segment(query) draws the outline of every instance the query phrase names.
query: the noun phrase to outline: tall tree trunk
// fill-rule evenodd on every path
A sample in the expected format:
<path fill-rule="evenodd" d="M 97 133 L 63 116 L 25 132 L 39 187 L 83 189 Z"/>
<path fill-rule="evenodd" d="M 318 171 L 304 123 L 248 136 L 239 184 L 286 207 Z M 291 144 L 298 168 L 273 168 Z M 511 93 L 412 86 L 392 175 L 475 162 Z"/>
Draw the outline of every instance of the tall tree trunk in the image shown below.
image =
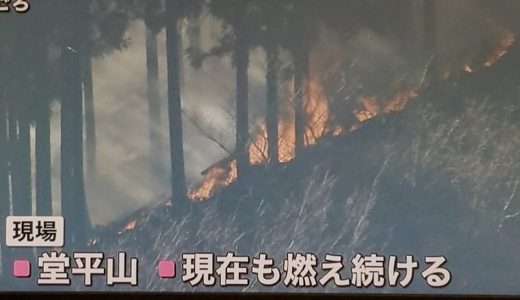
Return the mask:
<path fill-rule="evenodd" d="M 148 99 L 149 119 L 150 157 L 151 170 L 155 171 L 159 169 L 161 165 L 162 141 L 160 135 L 161 120 L 160 107 L 159 84 L 158 50 L 157 47 L 157 33 L 152 30 L 148 25 L 146 31 L 146 55 L 147 77 L 147 93 Z"/>
<path fill-rule="evenodd" d="M 45 37 L 44 27 L 44 19 L 40 15 L 40 36 L 38 37 L 37 54 L 37 59 L 41 69 L 37 71 L 38 77 L 37 92 L 34 96 L 34 100 L 37 105 L 37 110 L 35 127 L 36 141 L 35 147 L 36 199 L 36 215 L 45 216 L 51 216 L 53 213 L 52 209 L 51 170 L 51 154 L 50 131 L 50 93 L 48 88 L 49 84 L 46 76 L 49 70 L 48 65 L 48 61 L 47 41 Z"/>
<path fill-rule="evenodd" d="M 11 249 L 5 245 L 5 223 L 6 217 L 10 215 L 10 194 L 11 192 L 9 180 L 9 169 L 10 147 L 8 136 L 8 106 L 6 89 L 8 88 L 7 81 L 9 74 L 6 71 L 0 72 L 0 221 L 0 250 L 2 268 L 0 271 L 0 280 L 4 280 L 9 275 L 9 267 L 11 256 Z M 7 66 L 8 61 L 7 52 L 7 48 L 2 45 L 0 48 L 0 65 Z M 8 36 L 9 29 L 5 26 L 0 27 L 0 32 L 4 37 L 5 45 L 11 45 L 12 41 Z M 7 22 L 2 22 L 4 26 Z"/>
<path fill-rule="evenodd" d="M 249 90 L 248 83 L 249 53 L 249 47 L 246 29 L 245 15 L 238 13 L 235 21 L 234 28 L 236 37 L 235 46 L 236 83 L 236 147 L 237 167 L 238 179 L 246 172 L 249 165 L 249 154 L 248 150 L 249 132 L 249 121 L 248 94 Z"/>
<path fill-rule="evenodd" d="M 77 209 L 79 212 L 82 227 L 77 234 L 77 240 L 80 244 L 84 244 L 91 229 L 91 225 L 86 198 L 84 168 L 83 141 L 84 115 L 86 115 L 86 121 L 90 121 L 90 131 L 91 137 L 90 144 L 92 148 L 90 154 L 94 159 L 91 163 L 91 168 L 93 165 L 95 170 L 95 157 L 96 153 L 95 132 L 95 126 L 92 78 L 91 60 L 92 54 L 89 37 L 90 9 L 90 0 L 83 2 L 79 11 L 81 19 L 77 44 L 80 50 L 79 67 L 79 72 L 73 71 L 78 75 L 80 92 L 82 87 L 85 88 L 85 80 L 90 86 L 90 91 L 85 91 L 72 98 L 74 100 L 73 111 L 74 120 L 73 124 L 74 132 L 74 156 L 73 167 L 75 192 L 77 196 Z M 90 96 L 92 98 L 90 112 L 84 112 L 84 100 L 81 96 Z M 85 74 L 89 74 L 88 78 L 85 78 Z M 89 134 L 89 130 L 87 126 L 87 135 Z"/>
<path fill-rule="evenodd" d="M 309 51 L 307 46 L 302 44 L 300 49 L 296 50 L 294 55 L 295 75 L 294 73 L 295 107 L 295 157 L 299 156 L 304 146 L 305 132 L 305 118 L 304 107 L 305 103 L 304 99 L 309 96 L 308 94 L 309 60 Z"/>
<path fill-rule="evenodd" d="M 17 110 L 14 101 L 10 98 L 7 105 L 8 109 L 8 115 L 7 119 L 8 123 L 8 147 L 9 145 L 8 154 L 9 166 L 11 185 L 11 198 L 13 209 L 15 200 L 20 198 L 20 183 L 19 185 L 20 172 L 19 163 L 16 158 L 16 153 L 18 153 L 18 131 Z"/>
<path fill-rule="evenodd" d="M 79 54 L 67 49 L 63 54 L 63 61 L 64 73 L 62 102 L 61 113 L 61 185 L 62 213 L 66 220 L 67 232 L 66 240 L 70 246 L 75 246 L 85 241 L 86 234 L 89 224 L 86 208 L 86 202 L 84 189 L 82 143 L 83 139 L 82 120 L 82 94 L 81 71 L 81 58 Z"/>
<path fill-rule="evenodd" d="M 52 207 L 51 177 L 51 156 L 50 133 L 50 117 L 49 100 L 47 99 L 39 99 L 42 103 L 39 108 L 36 124 L 36 143 L 35 147 L 36 159 L 36 214 L 42 216 L 49 216 L 53 214 Z M 46 95 L 43 92 L 42 95 Z"/>
<path fill-rule="evenodd" d="M 167 26 L 166 30 L 167 38 L 167 62 L 168 84 L 168 102 L 171 160 L 171 175 L 172 203 L 174 206 L 176 201 L 179 208 L 186 205 L 186 185 L 183 146 L 183 130 L 181 104 L 180 81 L 179 44 L 178 22 L 179 16 L 179 4 L 177 0 L 166 1 Z"/>
<path fill-rule="evenodd" d="M 9 150 L 7 128 L 7 105 L 4 99 L 0 98 L 0 219 L 2 220 L 0 224 L 1 253 L 2 261 L 1 259 L 2 267 L 0 278 L 4 279 L 8 273 L 10 261 L 10 250 L 3 241 L 5 241 L 5 219 L 10 213 L 10 196 L 9 177 L 8 160 Z"/>
<path fill-rule="evenodd" d="M 61 115 L 61 138 L 60 155 L 61 153 L 60 164 L 61 210 L 67 227 L 65 240 L 68 243 L 73 241 L 73 235 L 78 226 L 76 222 L 80 222 L 75 217 L 75 213 L 74 209 L 75 203 L 74 199 L 73 175 L 71 167 L 72 165 L 72 150 L 71 141 L 72 129 L 70 126 L 72 117 L 71 110 L 71 97 L 73 97 L 71 74 L 70 69 L 71 59 L 72 53 L 64 49 L 62 53 L 62 76 Z"/>
<path fill-rule="evenodd" d="M 267 116 L 266 116 L 268 144 L 268 155 L 270 163 L 275 164 L 279 163 L 278 146 L 279 137 L 278 130 L 278 79 L 279 61 L 277 45 L 273 41 L 269 41 L 266 47 L 267 57 L 267 71 L 266 75 L 267 87 Z"/>
<path fill-rule="evenodd" d="M 66 241 L 70 244 L 66 247 L 82 246 L 86 241 L 87 234 L 91 226 L 88 214 L 88 208 L 86 202 L 84 182 L 83 155 L 83 86 L 82 81 L 84 72 L 82 68 L 85 52 L 86 23 L 88 11 L 88 2 L 83 2 L 76 10 L 79 22 L 75 23 L 73 40 L 71 41 L 72 49 L 63 49 L 62 57 L 63 71 L 63 86 L 61 118 L 62 143 L 61 148 L 61 178 L 62 200 L 62 213 L 66 220 Z"/>
<path fill-rule="evenodd" d="M 32 182 L 31 177 L 30 137 L 29 124 L 26 114 L 27 114 L 26 99 L 22 99 L 12 96 L 16 101 L 11 100 L 8 105 L 9 139 L 10 152 L 9 155 L 11 179 L 12 203 L 12 211 L 14 216 L 27 216 L 32 215 L 32 197 L 31 186 Z M 11 251 L 7 250 L 6 253 L 19 257 L 24 257 L 31 260 L 34 255 L 32 248 L 18 248 Z"/>
<path fill-rule="evenodd" d="M 32 215 L 32 185 L 31 162 L 30 128 L 30 123 L 27 114 L 28 107 L 23 107 L 18 113 L 18 137 L 16 141 L 16 151 L 14 154 L 14 158 L 11 162 L 16 170 L 15 177 L 17 177 L 16 182 L 17 191 L 14 191 L 13 200 L 13 214 L 17 216 L 28 216 Z M 27 102 L 24 99 L 22 103 Z"/>

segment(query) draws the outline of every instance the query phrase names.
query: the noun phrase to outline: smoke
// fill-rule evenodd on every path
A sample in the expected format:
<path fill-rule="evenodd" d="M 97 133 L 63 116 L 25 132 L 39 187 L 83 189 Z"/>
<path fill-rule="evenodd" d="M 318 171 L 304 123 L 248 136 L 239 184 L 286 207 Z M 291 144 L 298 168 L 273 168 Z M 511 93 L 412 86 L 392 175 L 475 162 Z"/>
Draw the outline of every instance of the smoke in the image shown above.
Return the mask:
<path fill-rule="evenodd" d="M 149 166 L 148 110 L 146 92 L 146 77 L 144 25 L 139 21 L 132 24 L 127 33 L 131 43 L 128 48 L 105 57 L 94 60 L 93 65 L 98 154 L 97 176 L 87 178 L 86 187 L 89 210 L 94 224 L 106 224 L 145 205 L 151 204 L 161 195 L 169 195 L 169 154 L 166 146 L 160 158 L 154 158 L 164 167 L 153 171 Z M 399 86 L 419 81 L 427 59 L 419 63 L 411 62 L 408 50 L 420 41 L 411 38 L 407 40 L 398 35 L 385 34 L 371 28 L 371 19 L 359 17 L 364 22 L 349 39 L 334 32 L 328 35 L 322 34 L 322 43 L 335 46 L 339 51 L 338 60 L 344 60 L 344 70 L 325 84 L 333 83 L 332 93 L 329 97 L 336 118 L 340 119 L 352 112 L 358 98 L 377 96 L 378 101 L 387 100 Z M 489 5 L 467 1 L 439 1 L 437 17 L 437 54 L 446 66 L 462 66 L 464 58 L 484 55 L 493 47 L 492 41 L 505 26 L 496 18 L 496 14 Z M 206 122 L 222 133 L 224 141 L 232 150 L 234 142 L 234 123 L 233 118 L 235 73 L 229 57 L 209 58 L 198 71 L 193 69 L 186 58 L 183 67 L 183 110 L 204 116 Z M 204 136 L 190 121 L 184 119 L 184 139 L 186 170 L 189 183 L 193 185 L 201 180 L 200 172 L 228 154 Z M 251 57 L 250 81 L 251 122 L 265 115 L 265 67 L 263 50 L 253 49 Z M 159 38 L 160 81 L 163 128 L 160 135 L 168 145 L 165 33 L 161 31 Z M 53 120 L 53 189 L 55 209 L 59 213 L 59 115 L 56 107 Z M 220 23 L 211 17 L 204 17 L 202 27 L 201 44 L 204 49 L 209 49 L 216 43 L 220 33 Z M 344 88 L 339 93 L 337 87 L 342 83 Z M 511 4 L 512 9 L 520 5 Z"/>

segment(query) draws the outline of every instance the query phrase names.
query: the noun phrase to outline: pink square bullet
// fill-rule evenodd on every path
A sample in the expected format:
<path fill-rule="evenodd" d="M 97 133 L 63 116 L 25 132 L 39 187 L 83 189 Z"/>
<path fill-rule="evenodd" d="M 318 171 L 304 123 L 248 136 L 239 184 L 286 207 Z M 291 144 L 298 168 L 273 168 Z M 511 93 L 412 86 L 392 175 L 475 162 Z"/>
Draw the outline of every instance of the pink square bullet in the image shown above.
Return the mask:
<path fill-rule="evenodd" d="M 31 264 L 29 260 L 15 260 L 13 264 L 13 274 L 15 277 L 22 278 L 26 278 L 30 277 L 31 273 Z"/>
<path fill-rule="evenodd" d="M 160 260 L 158 267 L 159 277 L 164 278 L 174 278 L 176 274 L 175 266 L 175 262 L 172 260 L 162 260 L 161 262 Z"/>

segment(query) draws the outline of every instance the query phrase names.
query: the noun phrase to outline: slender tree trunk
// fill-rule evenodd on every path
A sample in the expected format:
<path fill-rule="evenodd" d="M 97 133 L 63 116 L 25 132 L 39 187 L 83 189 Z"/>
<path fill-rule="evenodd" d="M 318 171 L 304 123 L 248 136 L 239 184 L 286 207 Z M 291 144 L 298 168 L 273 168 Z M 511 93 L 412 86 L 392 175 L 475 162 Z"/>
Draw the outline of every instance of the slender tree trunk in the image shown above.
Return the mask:
<path fill-rule="evenodd" d="M 63 80 L 63 89 L 61 115 L 61 183 L 62 213 L 66 220 L 67 232 L 67 242 L 74 246 L 84 242 L 89 225 L 84 186 L 83 161 L 82 149 L 83 151 L 82 108 L 81 58 L 79 54 L 69 50 L 64 50 L 63 57 L 64 77 L 68 79 Z"/>
<path fill-rule="evenodd" d="M 74 242 L 74 235 L 81 226 L 80 221 L 77 217 L 76 206 L 77 201 L 75 195 L 75 191 L 73 177 L 74 176 L 72 168 L 73 164 L 73 130 L 72 126 L 73 121 L 72 108 L 73 97 L 78 97 L 77 93 L 78 87 L 74 87 L 72 67 L 74 54 L 68 50 L 63 50 L 62 56 L 63 74 L 63 93 L 61 99 L 61 169 L 60 177 L 61 191 L 61 203 L 62 215 L 64 216 L 67 228 L 66 233 L 66 239 L 67 244 Z"/>
<path fill-rule="evenodd" d="M 31 168 L 29 123 L 26 114 L 27 114 L 26 99 L 19 98 L 15 101 L 10 101 L 8 105 L 9 135 L 9 141 L 10 149 L 9 158 L 11 178 L 12 204 L 12 213 L 16 216 L 27 216 L 32 215 Z M 7 256 L 25 257 L 27 259 L 32 259 L 34 253 L 31 248 L 19 248 L 12 250 L 6 250 Z M 11 262 L 7 262 L 8 266 Z"/>
<path fill-rule="evenodd" d="M 238 178 L 240 178 L 247 169 L 249 165 L 249 154 L 248 150 L 249 132 L 249 121 L 248 94 L 249 90 L 248 83 L 249 53 L 249 48 L 245 23 L 245 16 L 242 14 L 237 14 L 234 26 L 236 36 L 235 53 L 236 75 L 236 148 L 237 166 Z"/>
<path fill-rule="evenodd" d="M 31 161 L 30 128 L 30 123 L 28 118 L 27 95 L 24 95 L 24 98 L 18 98 L 14 105 L 18 106 L 16 112 L 13 116 L 13 125 L 17 123 L 17 129 L 14 129 L 13 136 L 13 148 L 14 152 L 11 156 L 11 163 L 13 195 L 12 199 L 13 215 L 18 216 L 32 216 L 32 184 Z M 13 255 L 30 259 L 34 258 L 34 253 L 32 248 L 18 248 L 13 251 Z"/>
<path fill-rule="evenodd" d="M 267 87 L 267 114 L 266 121 L 267 125 L 268 147 L 268 155 L 270 163 L 275 164 L 279 163 L 278 148 L 278 142 L 279 138 L 278 129 L 278 76 L 279 64 L 278 49 L 275 43 L 271 42 L 266 46 L 267 58 L 267 71 L 266 75 Z"/>
<path fill-rule="evenodd" d="M 35 151 L 36 169 L 36 214 L 42 216 L 51 216 L 53 213 L 52 207 L 51 172 L 51 154 L 50 131 L 50 94 L 48 88 L 48 81 L 46 78 L 48 70 L 47 53 L 47 42 L 43 32 L 39 39 L 39 44 L 37 48 L 39 49 L 38 59 L 42 69 L 38 71 L 39 83 L 37 87 L 38 91 L 34 96 L 38 109 L 36 117 L 35 131 L 36 137 Z M 40 25 L 43 29 L 43 24 Z"/>
<path fill-rule="evenodd" d="M 149 114 L 149 120 L 150 156 L 151 170 L 156 171 L 160 167 L 162 148 L 162 141 L 160 135 L 161 118 L 160 111 L 159 80 L 158 53 L 157 46 L 157 34 L 147 27 L 146 32 L 146 55 L 147 77 L 147 82 L 148 86 L 147 90 Z"/>
<path fill-rule="evenodd" d="M 172 204 L 175 205 L 175 201 L 182 208 L 186 203 L 186 186 L 184 160 L 183 145 L 183 130 L 181 104 L 180 79 L 179 42 L 178 21 L 179 17 L 178 4 L 177 0 L 166 1 L 167 19 L 167 26 L 166 30 L 167 38 L 167 62 L 168 84 L 168 102 L 171 160 L 171 170 Z"/>
<path fill-rule="evenodd" d="M 90 166 L 95 168 L 96 145 L 95 136 L 95 124 L 92 76 L 91 59 L 92 55 L 89 38 L 90 8 L 90 0 L 88 1 L 83 1 L 79 11 L 81 19 L 77 44 L 80 50 L 79 67 L 79 71 L 73 71 L 76 75 L 72 78 L 78 78 L 78 86 L 80 90 L 86 86 L 90 86 L 90 91 L 84 91 L 84 93 L 77 93 L 73 98 L 73 113 L 74 145 L 73 149 L 74 153 L 73 168 L 75 195 L 77 198 L 77 209 L 79 213 L 81 227 L 76 236 L 76 241 L 81 245 L 86 243 L 87 236 L 91 230 L 91 225 L 86 198 L 84 168 L 84 157 L 83 153 L 84 145 L 83 133 L 84 123 L 84 114 L 87 122 L 91 123 L 87 128 L 87 137 L 90 133 L 90 151 L 87 145 L 87 151 L 93 160 L 90 162 Z M 87 106 L 87 111 L 84 111 L 84 101 L 88 103 L 82 96 L 91 97 L 90 107 Z M 87 79 L 84 74 L 88 74 Z"/>
<path fill-rule="evenodd" d="M 309 61 L 309 51 L 306 46 L 302 45 L 301 49 L 297 49 L 294 56 L 295 72 L 294 82 L 295 98 L 295 157 L 299 156 L 304 146 L 305 132 L 305 118 L 304 107 L 305 103 L 304 99 L 309 96 L 308 93 Z"/>
<path fill-rule="evenodd" d="M 10 213 L 10 194 L 9 179 L 8 160 L 9 150 L 7 131 L 7 104 L 0 97 L 0 218 L 2 221 L 0 227 L 1 251 L 2 261 L 2 270 L 0 278 L 5 278 L 9 270 L 10 256 L 10 250 L 3 241 L 5 241 L 5 219 Z"/>
<path fill-rule="evenodd" d="M 16 153 L 18 153 L 18 131 L 17 110 L 14 101 L 10 98 L 8 104 L 8 147 L 9 145 L 8 154 L 9 166 L 11 185 L 11 198 L 13 209 L 14 207 L 14 203 L 17 199 L 21 198 L 20 193 L 20 174 L 19 176 L 20 171 L 19 162 L 16 158 Z"/>
<path fill-rule="evenodd" d="M 18 188 L 14 196 L 16 197 L 13 201 L 13 214 L 19 216 L 28 216 L 32 215 L 32 185 L 31 162 L 30 128 L 29 120 L 27 114 L 27 108 L 25 108 L 21 111 L 19 111 L 18 126 L 18 136 L 16 150 L 13 161 L 12 162 L 17 170 L 16 175 L 19 178 L 16 180 Z"/>
<path fill-rule="evenodd" d="M 41 99 L 42 104 L 39 110 L 36 122 L 36 144 L 35 148 L 36 156 L 36 214 L 42 216 L 49 216 L 53 214 L 52 207 L 51 176 L 51 156 L 50 133 L 50 112 L 48 99 Z"/>
<path fill-rule="evenodd" d="M 63 71 L 63 88 L 61 118 L 62 141 L 61 150 L 62 163 L 61 169 L 62 211 L 68 230 L 66 230 L 66 241 L 70 244 L 66 247 L 82 246 L 86 241 L 87 234 L 91 226 L 88 214 L 88 208 L 86 202 L 84 182 L 83 155 L 83 86 L 82 82 L 84 71 L 82 67 L 84 61 L 85 49 L 86 23 L 88 11 L 88 1 L 83 3 L 77 10 L 79 21 L 75 28 L 75 35 L 71 43 L 73 49 L 63 49 L 62 57 Z"/>
<path fill-rule="evenodd" d="M 4 72 L 0 72 L 0 156 L 0 238 L 0 251 L 2 268 L 0 271 L 0 280 L 4 280 L 9 274 L 9 266 L 11 258 L 11 249 L 5 245 L 5 223 L 6 217 L 10 215 L 10 194 L 11 192 L 9 178 L 9 167 L 10 149 L 8 129 L 8 106 L 6 88 L 8 72 Z M 6 48 L 0 45 L 0 65 L 5 67 L 8 61 Z M 8 36 L 8 28 L 4 27 L 0 28 L 0 32 L 4 37 L 6 44 L 9 45 L 12 40 Z"/>

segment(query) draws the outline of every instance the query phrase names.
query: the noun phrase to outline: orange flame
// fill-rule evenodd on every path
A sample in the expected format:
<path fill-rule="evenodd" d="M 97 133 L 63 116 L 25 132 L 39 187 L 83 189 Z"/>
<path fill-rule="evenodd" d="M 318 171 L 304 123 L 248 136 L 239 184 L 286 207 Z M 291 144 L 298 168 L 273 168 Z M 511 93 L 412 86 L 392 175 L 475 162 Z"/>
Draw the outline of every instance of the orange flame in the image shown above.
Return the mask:
<path fill-rule="evenodd" d="M 321 137 L 327 134 L 336 136 L 356 129 L 360 127 L 355 124 L 352 128 L 346 129 L 338 125 L 329 129 L 329 123 L 331 114 L 328 100 L 320 80 L 312 77 L 309 87 L 309 97 L 305 97 L 304 110 L 306 118 L 305 139 L 305 146 L 316 145 Z M 418 94 L 420 87 L 398 90 L 381 108 L 375 97 L 361 97 L 359 103 L 363 106 L 363 110 L 353 112 L 360 123 L 366 121 L 382 113 L 390 113 L 400 111 Z M 236 159 L 224 166 L 219 166 L 211 168 L 205 178 L 196 188 L 189 191 L 188 197 L 193 200 L 204 200 L 210 198 L 217 191 L 233 183 L 237 177 Z M 287 163 L 295 158 L 294 114 L 290 120 L 281 120 L 278 125 L 279 136 L 278 147 L 279 163 Z M 250 165 L 262 165 L 268 162 L 268 142 L 266 125 L 263 121 L 258 123 L 256 134 L 249 145 Z"/>
<path fill-rule="evenodd" d="M 358 123 L 346 129 L 338 124 L 331 125 L 331 113 L 328 99 L 325 92 L 324 83 L 327 79 L 338 74 L 342 68 L 344 61 L 342 51 L 338 48 L 321 46 L 318 51 L 314 52 L 311 58 L 311 74 L 306 87 L 306 92 L 303 96 L 303 106 L 305 127 L 304 132 L 304 146 L 316 145 L 321 137 L 328 136 L 338 136 L 344 133 L 352 131 L 360 127 Z M 219 190 L 233 183 L 237 178 L 237 165 L 235 160 L 211 168 L 202 182 L 188 192 L 188 197 L 193 200 L 204 200 L 210 198 Z M 363 97 L 359 99 L 360 110 L 354 110 L 354 116 L 359 122 L 363 122 L 376 116 L 381 113 L 389 113 L 402 110 L 417 94 L 419 87 L 410 89 L 401 90 L 394 94 L 384 105 L 380 106 L 375 97 Z M 280 119 L 278 126 L 278 157 L 280 163 L 287 163 L 295 158 L 295 119 L 294 110 L 290 110 L 289 116 Z M 265 120 L 261 120 L 257 125 L 254 137 L 250 140 L 248 151 L 251 165 L 265 165 L 268 161 L 268 138 Z M 293 82 L 289 82 L 289 94 L 295 95 Z M 323 56 L 323 52 L 328 54 Z M 320 57 L 315 56 L 319 53 Z"/>
<path fill-rule="evenodd" d="M 354 113 L 355 116 L 358 121 L 363 122 L 370 119 L 374 117 L 380 112 L 380 108 L 378 104 L 377 105 L 376 97 L 371 96 L 373 97 L 362 97 L 358 99 L 358 102 L 363 106 L 363 110 L 359 111 L 360 110 L 355 110 Z"/>
<path fill-rule="evenodd" d="M 120 231 L 117 233 L 120 235 L 125 232 L 128 231 L 135 229 L 136 226 L 138 222 L 138 220 L 136 219 L 129 221 L 124 228 Z M 95 240 L 94 240 L 92 244 L 95 244 Z"/>
<path fill-rule="evenodd" d="M 382 112 L 388 113 L 402 111 L 410 102 L 412 100 L 417 96 L 422 86 L 417 86 L 412 88 L 407 89 L 399 90 L 388 100 Z"/>
<path fill-rule="evenodd" d="M 305 129 L 305 135 L 304 142 L 305 146 L 315 145 L 318 141 L 328 130 L 328 125 L 330 116 L 329 103 L 327 98 L 321 81 L 316 77 L 312 77 L 309 83 L 308 90 L 308 95 L 304 97 Z M 236 161 L 232 161 L 225 166 L 219 166 L 211 168 L 203 181 L 193 189 L 189 190 L 188 197 L 193 200 L 204 200 L 209 198 L 214 195 L 216 191 L 227 186 L 236 180 L 237 174 Z M 295 125 L 294 114 L 287 120 L 280 120 L 278 124 L 279 139 L 278 142 L 278 155 L 280 163 L 287 163 L 295 158 Z M 261 121 L 257 125 L 255 136 L 249 144 L 249 149 L 250 165 L 262 165 L 268 163 L 268 144 L 267 131 L 265 121 Z M 334 132 L 337 136 L 341 129 L 335 127 Z"/>
<path fill-rule="evenodd" d="M 484 67 L 489 68 L 508 52 L 509 48 L 513 45 L 516 39 L 515 34 L 510 31 L 505 31 L 503 35 L 498 41 L 496 46 L 493 50 L 487 57 L 484 63 L 483 64 Z"/>
<path fill-rule="evenodd" d="M 500 37 L 497 38 L 496 45 L 486 57 L 482 65 L 483 68 L 490 68 L 505 55 L 516 41 L 516 37 L 514 33 L 508 30 L 504 30 Z M 463 71 L 466 73 L 473 73 L 480 68 L 478 67 L 472 66 L 470 62 L 466 62 L 463 66 Z"/>
<path fill-rule="evenodd" d="M 330 115 L 328 101 L 321 83 L 317 78 L 312 78 L 309 84 L 308 95 L 304 97 L 305 130 L 304 131 L 305 136 L 304 141 L 305 146 L 315 145 L 317 142 L 327 131 Z M 294 130 L 295 126 L 294 115 L 288 120 L 283 120 L 278 123 L 278 131 L 279 135 L 278 148 L 278 152 L 279 162 L 283 163 L 291 161 L 295 156 L 295 135 Z M 257 126 L 257 133 L 255 137 L 249 145 L 250 164 L 254 165 L 261 165 L 267 163 L 268 159 L 268 139 L 265 121 L 261 121 Z"/>
<path fill-rule="evenodd" d="M 228 165 L 224 166 L 220 166 L 211 168 L 203 181 L 195 188 L 188 191 L 188 198 L 192 200 L 197 200 L 199 201 L 207 199 L 214 195 L 216 191 L 222 188 L 227 186 L 236 180 L 237 176 L 237 164 L 236 160 L 232 160 Z"/>

